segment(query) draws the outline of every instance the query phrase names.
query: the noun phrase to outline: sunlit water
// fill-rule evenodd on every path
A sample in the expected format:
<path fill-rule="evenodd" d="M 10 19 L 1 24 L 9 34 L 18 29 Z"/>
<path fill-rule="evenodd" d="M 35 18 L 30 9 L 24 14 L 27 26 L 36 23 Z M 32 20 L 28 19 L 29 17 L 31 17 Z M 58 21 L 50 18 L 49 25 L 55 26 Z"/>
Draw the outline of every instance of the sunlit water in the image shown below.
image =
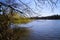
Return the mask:
<path fill-rule="evenodd" d="M 29 40 L 60 40 L 60 20 L 36 20 L 27 24 L 22 24 L 22 25 L 20 25 L 20 26 L 29 27 L 31 31 L 30 34 L 29 34 L 30 36 L 29 36 Z M 19 25 L 18 26 L 19 26 Z"/>

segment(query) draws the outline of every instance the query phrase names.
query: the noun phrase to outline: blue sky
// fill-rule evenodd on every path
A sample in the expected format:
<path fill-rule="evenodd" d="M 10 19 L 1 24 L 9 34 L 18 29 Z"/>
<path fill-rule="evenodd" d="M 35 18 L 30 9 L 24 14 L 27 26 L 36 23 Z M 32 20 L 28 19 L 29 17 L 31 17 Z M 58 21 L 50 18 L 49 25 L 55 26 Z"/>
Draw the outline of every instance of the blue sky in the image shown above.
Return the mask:
<path fill-rule="evenodd" d="M 60 15 L 60 0 L 58 1 L 57 6 L 58 7 L 54 8 L 54 11 L 52 13 L 51 6 L 47 3 L 47 1 L 45 5 L 38 4 L 42 6 L 40 7 L 44 7 L 42 9 L 35 5 L 35 4 L 34 0 L 20 0 L 29 6 L 34 12 L 38 13 L 38 15 L 42 16 L 46 16 L 58 14 Z M 1 1 L 3 2 L 5 0 L 0 0 Z M 19 2 L 16 0 L 17 4 Z M 33 14 L 33 16 L 34 16 L 34 15 Z"/>
<path fill-rule="evenodd" d="M 55 7 L 53 12 L 51 8 L 51 7 L 48 3 L 42 6 L 43 8 L 44 9 L 39 8 L 35 5 L 34 0 L 27 0 L 29 1 L 25 0 L 20 0 L 23 1 L 25 3 L 37 13 L 42 16 L 45 16 L 58 14 L 60 15 L 60 0 L 58 0 L 57 4 L 56 5 L 56 9 Z M 55 1 L 56 0 L 54 0 L 54 1 Z M 28 3 L 30 4 L 27 4 Z M 36 10 L 36 8 L 37 8 L 37 9 Z"/>

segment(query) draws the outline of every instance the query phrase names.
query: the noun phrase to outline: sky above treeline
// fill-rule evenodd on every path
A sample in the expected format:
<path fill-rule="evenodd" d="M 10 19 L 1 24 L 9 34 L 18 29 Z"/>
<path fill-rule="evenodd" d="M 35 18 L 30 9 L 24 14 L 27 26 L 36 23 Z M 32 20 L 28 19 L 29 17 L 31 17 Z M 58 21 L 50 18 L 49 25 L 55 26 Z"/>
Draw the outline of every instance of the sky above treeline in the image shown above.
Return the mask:
<path fill-rule="evenodd" d="M 36 0 L 34 1 L 34 0 L 21 0 L 22 2 L 29 6 L 32 10 L 38 14 L 38 16 L 46 16 L 59 14 L 60 16 L 60 0 L 57 1 L 59 2 L 57 2 L 55 7 L 55 5 L 53 6 L 48 4 L 48 2 L 45 2 L 44 6 L 43 4 L 39 4 L 37 1 Z M 38 6 L 36 6 L 35 2 L 36 1 L 37 3 L 37 4 L 41 6 L 43 8 L 39 8 Z M 0 2 L 5 2 L 5 0 L 0 0 Z M 15 3 L 19 3 L 19 1 L 18 0 L 14 0 L 17 2 Z M 51 6 L 54 7 L 52 11 L 52 9 Z M 56 0 L 52 0 L 54 1 Z M 33 16 L 34 16 L 34 15 L 33 14 Z"/>

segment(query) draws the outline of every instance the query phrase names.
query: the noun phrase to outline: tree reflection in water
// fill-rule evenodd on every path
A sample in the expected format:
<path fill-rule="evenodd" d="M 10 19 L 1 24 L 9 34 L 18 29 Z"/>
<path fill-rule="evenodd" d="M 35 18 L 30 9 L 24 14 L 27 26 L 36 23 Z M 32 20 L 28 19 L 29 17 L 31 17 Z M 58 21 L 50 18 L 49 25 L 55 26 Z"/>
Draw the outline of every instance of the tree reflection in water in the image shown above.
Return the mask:
<path fill-rule="evenodd" d="M 29 28 L 23 27 L 13 27 L 15 28 L 11 28 L 4 30 L 3 28 L 2 31 L 0 30 L 1 31 L 0 34 L 0 40 L 28 40 L 28 39 L 30 32 Z"/>

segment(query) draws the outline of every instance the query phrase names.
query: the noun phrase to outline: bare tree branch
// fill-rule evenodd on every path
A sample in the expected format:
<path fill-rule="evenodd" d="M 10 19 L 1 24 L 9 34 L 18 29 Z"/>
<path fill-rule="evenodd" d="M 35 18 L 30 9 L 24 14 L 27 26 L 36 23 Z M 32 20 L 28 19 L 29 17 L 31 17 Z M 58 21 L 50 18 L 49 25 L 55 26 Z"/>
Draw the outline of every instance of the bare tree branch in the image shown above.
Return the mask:
<path fill-rule="evenodd" d="M 30 12 L 31 10 L 34 14 L 38 14 L 32 10 L 28 5 L 24 3 L 20 0 L 19 1 L 29 9 L 30 9 Z M 31 16 L 33 14 L 30 13 L 29 15 Z M 27 12 L 28 12 L 28 11 L 27 10 Z"/>
<path fill-rule="evenodd" d="M 16 9 L 10 5 L 8 5 L 4 3 L 0 2 L 0 4 L 11 8 L 14 10 L 15 10 L 21 13 L 22 14 L 24 13 Z"/>

